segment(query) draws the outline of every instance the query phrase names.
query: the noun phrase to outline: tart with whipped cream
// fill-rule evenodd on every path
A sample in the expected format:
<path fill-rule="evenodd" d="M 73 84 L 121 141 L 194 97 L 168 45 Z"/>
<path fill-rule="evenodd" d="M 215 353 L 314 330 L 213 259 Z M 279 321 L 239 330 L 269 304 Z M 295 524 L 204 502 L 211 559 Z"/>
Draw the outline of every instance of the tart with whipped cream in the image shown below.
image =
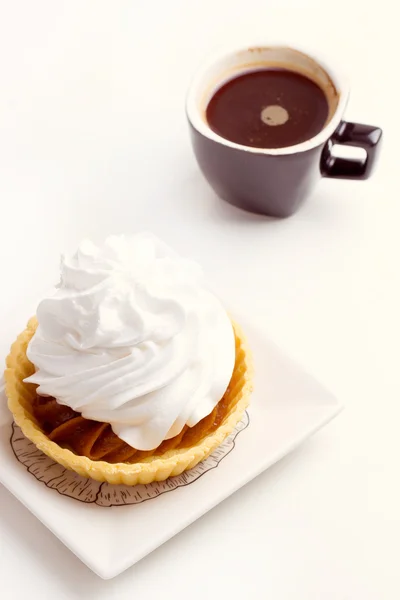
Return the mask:
<path fill-rule="evenodd" d="M 22 431 L 39 449 L 59 463 L 81 475 L 116 484 L 148 483 L 177 475 L 206 458 L 235 428 L 248 404 L 251 387 L 251 364 L 247 347 L 240 329 L 231 320 L 220 302 L 205 286 L 201 270 L 198 265 L 179 256 L 152 234 L 143 233 L 131 236 L 111 236 L 99 247 L 85 240 L 72 257 L 63 257 L 61 263 L 61 279 L 55 291 L 39 303 L 37 314 L 12 346 L 5 374 L 9 407 Z"/>

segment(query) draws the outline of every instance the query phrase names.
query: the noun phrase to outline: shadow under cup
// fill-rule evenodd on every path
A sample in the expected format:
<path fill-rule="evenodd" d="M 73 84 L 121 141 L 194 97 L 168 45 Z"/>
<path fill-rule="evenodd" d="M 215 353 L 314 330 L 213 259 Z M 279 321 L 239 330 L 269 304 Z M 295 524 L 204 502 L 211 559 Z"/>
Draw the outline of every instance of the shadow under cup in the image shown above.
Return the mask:
<path fill-rule="evenodd" d="M 200 169 L 218 196 L 234 205 L 249 211 L 275 217 L 288 217 L 296 211 L 321 177 L 357 179 L 365 179 L 370 176 L 382 134 L 381 129 L 371 126 L 345 122 L 343 116 L 349 94 L 347 83 L 336 71 L 299 50 L 282 46 L 270 46 L 245 49 L 224 54 L 206 64 L 196 75 L 189 90 L 186 107 L 193 147 Z M 281 148 L 257 148 L 238 144 L 224 138 L 211 129 L 207 122 L 206 111 L 209 101 L 225 83 L 245 73 L 267 68 L 282 68 L 297 72 L 317 83 L 324 93 L 329 107 L 328 117 L 322 130 L 315 136 L 302 143 Z M 355 160 L 334 156 L 331 149 L 337 145 L 354 146 L 365 149 L 365 160 Z"/>

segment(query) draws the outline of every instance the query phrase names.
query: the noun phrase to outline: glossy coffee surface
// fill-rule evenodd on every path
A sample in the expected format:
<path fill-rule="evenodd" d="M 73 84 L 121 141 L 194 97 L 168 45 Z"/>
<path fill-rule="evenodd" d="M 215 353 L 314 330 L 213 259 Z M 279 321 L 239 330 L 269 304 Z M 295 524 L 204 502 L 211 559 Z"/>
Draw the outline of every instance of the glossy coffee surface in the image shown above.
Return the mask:
<path fill-rule="evenodd" d="M 329 109 L 328 101 L 323 90 L 314 81 L 299 73 L 288 69 L 276 68 L 267 68 L 243 74 L 229 81 L 220 87 L 211 99 L 206 110 L 206 119 L 211 129 L 221 137 L 241 145 L 259 148 L 281 148 L 301 143 L 317 135 L 324 127 L 328 119 Z"/>

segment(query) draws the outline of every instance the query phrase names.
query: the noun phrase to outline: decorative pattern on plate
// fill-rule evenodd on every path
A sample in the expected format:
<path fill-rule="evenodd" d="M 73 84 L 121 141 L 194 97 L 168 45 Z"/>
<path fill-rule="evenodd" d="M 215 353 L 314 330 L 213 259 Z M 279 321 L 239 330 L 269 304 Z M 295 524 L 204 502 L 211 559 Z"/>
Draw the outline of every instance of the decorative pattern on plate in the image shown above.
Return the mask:
<path fill-rule="evenodd" d="M 154 482 L 146 485 L 140 484 L 135 486 L 113 485 L 106 482 L 102 483 L 82 477 L 55 462 L 44 454 L 29 440 L 23 436 L 20 428 L 13 423 L 10 443 L 16 457 L 36 479 L 60 494 L 85 503 L 93 503 L 103 507 L 119 506 L 137 504 L 171 491 L 177 488 L 191 484 L 208 471 L 217 467 L 223 458 L 227 456 L 234 448 L 236 436 L 249 425 L 249 416 L 247 410 L 236 428 L 210 456 L 190 470 L 161 482 Z"/>

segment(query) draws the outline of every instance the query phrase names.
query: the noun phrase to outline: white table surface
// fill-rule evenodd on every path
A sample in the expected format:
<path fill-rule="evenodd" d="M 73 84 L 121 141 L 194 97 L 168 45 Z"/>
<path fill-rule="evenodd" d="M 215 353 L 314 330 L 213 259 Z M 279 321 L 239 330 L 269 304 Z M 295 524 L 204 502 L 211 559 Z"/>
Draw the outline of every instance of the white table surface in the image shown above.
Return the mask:
<path fill-rule="evenodd" d="M 9 599 L 168 599 L 239 598 L 285 600 L 390 600 L 400 598 L 398 563 L 400 531 L 399 437 L 400 401 L 399 369 L 400 293 L 398 264 L 400 248 L 398 46 L 398 25 L 389 0 L 328 2 L 251 0 L 55 1 L 0 2 L 0 197 L 2 216 L 0 251 L 2 273 L 0 350 L 2 358 L 41 296 L 57 278 L 58 254 L 73 248 L 84 235 L 99 239 L 109 233 L 150 229 L 203 263 L 211 281 L 238 312 L 245 312 L 269 336 L 337 394 L 347 407 L 337 420 L 302 447 L 122 575 L 108 582 L 98 579 L 0 485 L 0 596 Z M 379 167 L 369 182 L 323 181 L 298 214 L 286 221 L 270 221 L 241 212 L 216 200 L 198 170 L 190 148 L 184 112 L 184 94 L 193 71 L 204 55 L 220 45 L 272 39 L 302 42 L 331 55 L 345 67 L 353 88 L 347 118 L 380 126 L 386 131 Z"/>

